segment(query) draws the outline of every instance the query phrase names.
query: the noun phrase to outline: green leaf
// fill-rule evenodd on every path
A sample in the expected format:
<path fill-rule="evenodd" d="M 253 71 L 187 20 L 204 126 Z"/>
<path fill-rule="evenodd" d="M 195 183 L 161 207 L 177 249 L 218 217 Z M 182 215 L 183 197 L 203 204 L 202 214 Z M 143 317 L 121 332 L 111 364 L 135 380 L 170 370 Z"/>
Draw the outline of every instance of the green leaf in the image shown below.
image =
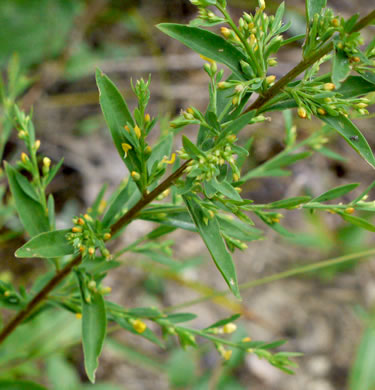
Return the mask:
<path fill-rule="evenodd" d="M 195 145 L 185 136 L 183 136 L 182 139 L 183 146 L 186 152 L 187 153 L 188 153 L 191 158 L 196 159 L 200 157 L 198 156 L 202 156 L 205 154 Z"/>
<path fill-rule="evenodd" d="M 343 212 L 337 211 L 337 215 L 338 214 L 347 222 L 351 224 L 359 227 L 372 232 L 375 232 L 375 226 L 366 220 L 362 218 L 347 214 Z"/>
<path fill-rule="evenodd" d="M 341 186 L 336 187 L 322 194 L 317 197 L 312 199 L 310 202 L 323 202 L 337 198 L 353 190 L 357 187 L 358 187 L 359 183 L 351 183 L 353 184 L 348 184 Z"/>
<path fill-rule="evenodd" d="M 115 145 L 121 158 L 130 170 L 134 170 L 133 165 L 128 159 L 125 162 L 124 153 L 121 145 L 128 142 L 124 128 L 127 123 L 134 127 L 134 122 L 128 107 L 124 99 L 119 91 L 112 81 L 103 73 L 98 69 L 96 72 L 96 80 L 99 91 L 99 97 L 101 108 L 107 124 L 109 128 Z"/>
<path fill-rule="evenodd" d="M 98 360 L 102 350 L 106 334 L 107 322 L 105 304 L 102 295 L 98 293 L 90 292 L 91 298 L 90 304 L 85 301 L 82 291 L 82 337 L 84 357 L 85 370 L 88 377 L 93 384 L 95 381 L 95 373 L 98 367 Z"/>
<path fill-rule="evenodd" d="M 255 110 L 254 110 L 240 116 L 232 121 L 219 136 L 217 142 L 226 137 L 227 135 L 232 134 L 238 134 L 250 121 L 254 116 L 255 114 Z"/>
<path fill-rule="evenodd" d="M 117 220 L 129 209 L 137 203 L 141 196 L 134 181 L 129 180 L 125 185 L 114 198 L 110 204 L 108 209 L 105 214 L 103 218 L 102 223 L 103 228 L 108 228 Z"/>
<path fill-rule="evenodd" d="M 236 272 L 232 258 L 226 247 L 223 239 L 220 233 L 220 227 L 216 217 L 207 218 L 204 213 L 202 206 L 199 204 L 197 199 L 190 196 L 184 195 L 183 198 L 190 214 L 198 230 L 210 253 L 217 267 L 222 274 L 233 294 L 240 299 L 240 296 Z"/>
<path fill-rule="evenodd" d="M 331 117 L 329 116 L 320 116 L 320 119 L 329 125 L 333 128 L 340 133 L 353 149 L 358 153 L 375 169 L 375 159 L 372 151 L 367 141 L 360 131 L 349 119 L 344 116 Z"/>
<path fill-rule="evenodd" d="M 152 152 L 150 156 L 147 161 L 147 164 L 149 172 L 151 172 L 151 170 L 155 163 L 156 163 L 160 162 L 163 158 L 165 156 L 169 157 L 171 153 L 172 149 L 173 141 L 173 134 L 171 133 L 164 137 L 152 148 Z"/>
<path fill-rule="evenodd" d="M 197 315 L 196 315 L 192 313 L 173 313 L 175 314 L 171 314 L 166 317 L 167 320 L 173 323 L 179 323 L 191 321 L 197 318 Z"/>
<path fill-rule="evenodd" d="M 311 22 L 315 14 L 321 14 L 323 8 L 325 8 L 327 3 L 327 0 L 306 0 L 306 21 Z"/>
<path fill-rule="evenodd" d="M 294 197 L 273 202 L 272 203 L 267 205 L 267 208 L 272 209 L 279 209 L 283 208 L 287 209 L 289 208 L 293 208 L 301 204 L 308 202 L 311 198 L 308 196 L 301 196 L 297 197 Z"/>
<path fill-rule="evenodd" d="M 375 86 L 373 82 L 369 82 L 369 80 L 365 80 L 363 77 L 355 76 L 350 76 L 340 85 L 342 86 L 335 91 L 341 94 L 343 98 L 348 98 L 355 97 L 368 94 L 369 93 L 375 91 Z"/>
<path fill-rule="evenodd" d="M 373 72 L 369 71 L 365 72 L 366 71 L 361 71 L 363 72 L 359 72 L 359 73 L 363 79 L 369 82 L 374 85 L 375 83 L 375 74 Z"/>
<path fill-rule="evenodd" d="M 200 54 L 225 65 L 239 78 L 242 80 L 244 79 L 240 65 L 240 60 L 246 60 L 246 57 L 237 49 L 223 38 L 213 33 L 206 30 L 194 27 L 170 23 L 163 23 L 156 26 L 163 32 Z"/>
<path fill-rule="evenodd" d="M 171 388 L 176 389 L 189 388 L 194 382 L 197 376 L 194 355 L 188 350 L 180 349 L 173 351 L 168 360 L 167 365 L 167 371 Z"/>
<path fill-rule="evenodd" d="M 49 230 L 49 223 L 47 215 L 41 204 L 37 202 L 28 195 L 25 192 L 19 184 L 19 177 L 23 176 L 7 163 L 5 161 L 5 168 L 9 183 L 11 192 L 13 196 L 18 214 L 25 229 L 31 237 L 38 235 L 38 234 Z"/>
<path fill-rule="evenodd" d="M 16 179 L 19 185 L 25 194 L 29 196 L 32 199 L 39 203 L 40 203 L 40 199 L 35 189 L 32 185 L 27 179 L 27 178 L 18 172 L 17 173 L 19 174 L 16 174 Z"/>
<path fill-rule="evenodd" d="M 53 179 L 59 170 L 62 165 L 64 161 L 64 158 L 61 158 L 61 159 L 57 164 L 53 166 L 49 173 L 47 179 L 46 177 L 45 185 L 47 186 Z"/>
<path fill-rule="evenodd" d="M 350 375 L 349 386 L 350 390 L 373 390 L 375 387 L 375 369 L 374 371 L 375 363 L 375 325 L 373 321 L 365 330 L 363 334 L 356 354 L 356 358 L 352 367 Z"/>
<path fill-rule="evenodd" d="M 25 244 L 15 252 L 15 256 L 21 258 L 29 258 L 33 257 L 44 258 L 52 258 L 64 256 L 74 254 L 76 250 L 72 245 L 67 239 L 66 236 L 72 230 L 68 229 L 42 233 L 34 237 Z"/>
<path fill-rule="evenodd" d="M 0 381 L 0 390 L 47 390 L 46 388 L 36 383 L 27 381 L 7 380 L 3 380 L 5 381 Z"/>
<path fill-rule="evenodd" d="M 343 50 L 336 50 L 334 56 L 333 60 L 332 73 L 332 82 L 335 84 L 336 88 L 340 87 L 341 83 L 342 82 L 346 79 L 349 74 L 351 69 L 349 59 Z"/>
<path fill-rule="evenodd" d="M 260 239 L 263 235 L 262 231 L 249 225 L 249 224 L 241 221 L 237 219 L 232 219 L 226 216 L 222 215 L 217 216 L 219 222 L 221 231 L 229 236 L 242 241 L 251 241 Z"/>
<path fill-rule="evenodd" d="M 241 314 L 235 314 L 229 317 L 218 321 L 206 328 L 204 329 L 209 329 L 221 327 L 227 324 L 236 321 L 239 317 L 240 319 Z"/>
<path fill-rule="evenodd" d="M 215 189 L 222 194 L 228 198 L 234 200 L 238 201 L 242 201 L 242 199 L 238 192 L 237 192 L 231 184 L 225 181 L 219 182 L 214 177 L 210 182 Z"/>

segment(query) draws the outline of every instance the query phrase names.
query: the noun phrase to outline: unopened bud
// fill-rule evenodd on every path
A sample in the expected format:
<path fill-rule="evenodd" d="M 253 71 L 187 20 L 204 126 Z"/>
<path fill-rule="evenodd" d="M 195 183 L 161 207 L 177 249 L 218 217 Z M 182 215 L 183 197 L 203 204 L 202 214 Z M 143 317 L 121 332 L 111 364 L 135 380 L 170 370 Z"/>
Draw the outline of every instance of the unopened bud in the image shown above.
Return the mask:
<path fill-rule="evenodd" d="M 149 114 L 147 114 L 149 113 L 145 114 L 144 120 L 146 121 L 144 122 L 150 122 L 151 118 Z"/>
<path fill-rule="evenodd" d="M 269 85 L 273 83 L 274 83 L 275 79 L 276 81 L 276 76 L 274 75 L 269 75 L 271 76 L 267 76 L 265 80 L 266 80 L 266 84 Z"/>
<path fill-rule="evenodd" d="M 318 114 L 323 116 L 326 115 L 326 111 L 322 108 L 318 108 L 317 110 Z"/>
<path fill-rule="evenodd" d="M 325 83 L 323 86 L 324 90 L 329 91 L 331 91 L 335 89 L 335 85 L 332 83 Z"/>
<path fill-rule="evenodd" d="M 306 108 L 300 107 L 299 107 L 297 111 L 299 117 L 303 119 L 305 119 L 307 117 L 307 113 L 305 109 Z"/>
<path fill-rule="evenodd" d="M 273 58 L 269 58 L 267 61 L 267 64 L 272 67 L 272 66 L 276 66 L 278 64 L 277 60 Z"/>
<path fill-rule="evenodd" d="M 220 30 L 221 34 L 226 38 L 229 38 L 231 35 L 231 30 L 226 27 L 221 27 Z"/>
<path fill-rule="evenodd" d="M 49 168 L 51 164 L 51 159 L 47 157 L 44 157 L 43 160 L 43 165 L 47 168 Z"/>
<path fill-rule="evenodd" d="M 36 140 L 34 144 L 35 151 L 36 150 L 38 150 L 40 146 L 41 143 L 40 140 Z"/>
<path fill-rule="evenodd" d="M 21 160 L 23 163 L 27 163 L 29 160 L 29 158 L 27 154 L 23 152 L 21 155 Z"/>
<path fill-rule="evenodd" d="M 131 174 L 132 178 L 136 181 L 139 181 L 141 177 L 139 173 L 135 171 L 132 171 Z"/>
<path fill-rule="evenodd" d="M 227 323 L 229 324 L 225 324 L 223 328 L 223 332 L 227 334 L 229 334 L 235 332 L 237 329 L 237 325 L 233 323 Z"/>

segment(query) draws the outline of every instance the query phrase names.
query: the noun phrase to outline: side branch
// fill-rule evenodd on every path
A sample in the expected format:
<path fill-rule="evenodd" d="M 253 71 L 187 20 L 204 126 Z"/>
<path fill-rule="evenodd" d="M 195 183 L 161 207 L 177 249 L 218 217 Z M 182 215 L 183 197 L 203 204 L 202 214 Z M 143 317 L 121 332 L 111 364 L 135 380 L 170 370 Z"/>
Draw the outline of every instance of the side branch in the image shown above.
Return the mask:
<path fill-rule="evenodd" d="M 49 281 L 47 285 L 28 303 L 26 307 L 21 310 L 17 314 L 0 332 L 0 344 L 23 322 L 42 301 L 46 299 L 49 293 L 64 279 L 68 276 L 75 266 L 77 266 L 81 263 L 82 259 L 81 255 L 79 255 L 69 263 Z M 155 199 L 159 195 L 172 185 L 175 180 L 182 175 L 191 160 L 188 160 L 177 170 L 168 177 L 158 186 L 151 192 L 141 199 L 121 218 L 112 227 L 112 232 L 116 232 L 118 231 L 132 220 L 141 210 Z"/>
<path fill-rule="evenodd" d="M 275 96 L 288 84 L 293 81 L 296 77 L 307 69 L 321 58 L 333 50 L 333 42 L 331 41 L 325 46 L 316 52 L 310 57 L 301 61 L 301 62 L 284 76 L 280 79 L 270 88 L 262 95 L 257 98 L 252 105 L 251 105 L 242 113 L 246 113 L 253 110 L 258 109 Z M 370 24 L 375 18 L 375 9 L 373 11 L 356 23 L 353 28 L 352 32 L 358 31 Z"/>

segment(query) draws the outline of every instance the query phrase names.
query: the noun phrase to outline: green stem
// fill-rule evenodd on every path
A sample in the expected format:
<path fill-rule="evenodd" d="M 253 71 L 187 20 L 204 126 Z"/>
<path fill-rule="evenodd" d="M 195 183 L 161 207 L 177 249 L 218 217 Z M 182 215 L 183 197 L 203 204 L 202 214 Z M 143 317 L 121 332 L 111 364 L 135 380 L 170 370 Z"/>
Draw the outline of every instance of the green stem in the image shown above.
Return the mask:
<path fill-rule="evenodd" d="M 303 72 L 325 55 L 332 51 L 334 47 L 333 41 L 331 41 L 325 45 L 325 46 L 318 50 L 311 56 L 303 60 L 295 67 L 279 80 L 270 88 L 262 95 L 259 96 L 255 102 L 246 109 L 243 113 L 244 114 L 252 110 L 258 109 L 264 105 L 268 101 L 272 98 L 287 85 L 294 80 L 297 76 Z M 365 27 L 372 22 L 375 18 L 375 10 L 374 10 L 363 18 L 353 27 L 352 32 L 358 31 Z"/>
<path fill-rule="evenodd" d="M 216 6 L 220 11 L 226 19 L 227 22 L 238 37 L 244 46 L 246 52 L 251 59 L 256 68 L 259 77 L 263 77 L 264 76 L 264 72 L 259 63 L 247 41 L 242 35 L 242 34 L 239 30 L 236 25 L 231 18 L 231 17 L 224 7 L 219 6 L 221 5 L 216 5 Z"/>
<path fill-rule="evenodd" d="M 367 261 L 371 259 L 366 258 L 375 254 L 375 249 L 371 249 L 365 251 L 354 253 L 323 261 L 316 263 L 306 265 L 265 277 L 244 283 L 239 285 L 241 291 L 283 279 L 303 274 L 307 272 L 311 272 L 358 259 L 362 257 L 359 261 Z M 221 291 L 195 299 L 178 305 L 172 306 L 167 308 L 168 312 L 179 310 L 179 309 L 192 306 L 203 302 L 211 300 L 217 297 L 225 296 L 230 292 L 226 290 L 227 291 Z"/>

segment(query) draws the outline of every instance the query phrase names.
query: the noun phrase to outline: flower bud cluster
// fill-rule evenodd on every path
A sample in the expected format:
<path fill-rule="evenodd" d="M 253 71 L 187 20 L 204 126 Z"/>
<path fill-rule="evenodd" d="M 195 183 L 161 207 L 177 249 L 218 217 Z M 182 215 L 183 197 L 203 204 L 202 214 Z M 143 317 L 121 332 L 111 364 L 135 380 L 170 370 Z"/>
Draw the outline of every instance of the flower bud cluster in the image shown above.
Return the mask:
<path fill-rule="evenodd" d="M 67 234 L 67 240 L 70 241 L 73 246 L 78 249 L 83 257 L 88 257 L 94 260 L 97 249 L 101 252 L 102 256 L 108 260 L 112 259 L 110 253 L 105 246 L 104 241 L 110 240 L 111 236 L 108 229 L 97 233 L 97 224 L 88 213 L 72 219 L 74 224 L 71 232 Z"/>
<path fill-rule="evenodd" d="M 201 155 L 197 158 L 191 161 L 186 170 L 188 177 L 194 178 L 195 183 L 199 185 L 203 181 L 209 181 L 220 173 L 219 167 L 223 165 L 227 162 L 231 167 L 234 174 L 239 181 L 240 175 L 239 170 L 235 163 L 234 156 L 234 151 L 232 150 L 232 146 L 236 139 L 235 135 L 230 135 L 226 137 L 225 142 L 224 142 Z M 187 152 L 182 148 L 177 152 L 181 159 L 186 159 L 190 158 Z"/>
<path fill-rule="evenodd" d="M 368 115 L 366 108 L 368 106 L 369 100 L 365 98 L 350 98 L 344 99 L 340 93 L 334 91 L 335 87 L 333 83 L 323 83 L 314 81 L 309 83 L 301 83 L 298 87 L 290 88 L 285 88 L 285 92 L 297 102 L 298 108 L 297 112 L 299 116 L 304 119 L 310 119 L 312 115 L 322 116 L 327 115 L 334 116 L 343 115 L 348 116 L 348 109 L 350 108 L 356 110 L 361 115 Z"/>
<path fill-rule="evenodd" d="M 214 25 L 225 22 L 225 19 L 216 15 L 215 13 L 205 7 L 201 6 L 198 6 L 198 13 L 199 15 L 198 20 L 199 24 L 202 21 L 206 23 Z"/>
<path fill-rule="evenodd" d="M 306 57 L 312 54 L 312 52 L 320 48 L 334 33 L 338 31 L 342 31 L 344 22 L 342 18 L 341 19 L 333 14 L 333 10 L 326 8 L 320 13 L 315 14 L 309 28 L 305 43 L 303 47 L 303 56 Z"/>
<path fill-rule="evenodd" d="M 239 81 L 235 80 L 227 81 L 222 81 L 217 84 L 218 89 L 226 89 L 233 88 L 233 93 L 229 96 L 233 98 L 232 99 L 232 104 L 235 106 L 240 104 L 242 99 L 247 93 L 256 92 L 261 88 L 263 81 L 261 78 L 254 78 L 247 81 Z"/>
<path fill-rule="evenodd" d="M 264 0 L 259 0 L 259 7 L 254 15 L 245 12 L 238 22 L 238 31 L 234 31 L 226 27 L 221 28 L 222 35 L 232 43 L 243 49 L 244 53 L 248 55 L 251 60 L 248 66 L 241 65 L 242 69 L 248 78 L 252 78 L 258 76 L 265 76 L 268 66 L 275 66 L 278 62 L 273 58 L 269 58 L 271 54 L 276 52 L 280 48 L 282 41 L 282 36 L 280 35 L 285 29 L 280 18 L 275 19 L 275 16 L 269 16 L 264 12 L 265 4 Z"/>

